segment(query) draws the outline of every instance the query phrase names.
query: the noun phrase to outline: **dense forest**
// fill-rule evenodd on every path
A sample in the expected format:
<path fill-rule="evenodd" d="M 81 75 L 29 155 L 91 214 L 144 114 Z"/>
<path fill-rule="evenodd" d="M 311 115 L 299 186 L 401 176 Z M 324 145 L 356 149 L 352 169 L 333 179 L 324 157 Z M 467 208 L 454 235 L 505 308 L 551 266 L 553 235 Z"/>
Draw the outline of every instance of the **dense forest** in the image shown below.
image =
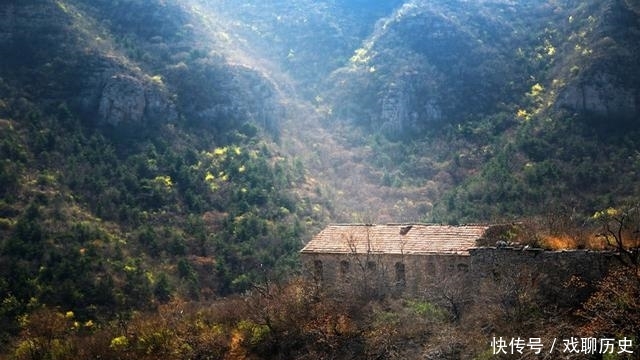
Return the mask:
<path fill-rule="evenodd" d="M 566 354 L 568 358 L 623 359 L 640 357 L 640 279 L 638 250 L 640 222 L 640 68 L 640 5 L 630 0 L 583 1 L 571 0 L 386 1 L 340 0 L 333 1 L 93 0 L 10 0 L 0 3 L 0 359 L 261 359 L 502 358 L 491 351 L 491 338 L 497 336 L 539 337 L 546 342 L 570 337 L 632 339 L 634 353 Z M 427 298 L 339 298 L 326 293 L 304 278 L 297 254 L 307 240 L 330 222 L 518 223 L 506 233 L 507 240 L 550 249 L 585 248 L 616 251 L 624 264 L 568 307 L 544 301 L 527 280 L 517 279 L 482 300 L 445 291 Z M 540 358 L 531 352 L 517 358 Z"/>

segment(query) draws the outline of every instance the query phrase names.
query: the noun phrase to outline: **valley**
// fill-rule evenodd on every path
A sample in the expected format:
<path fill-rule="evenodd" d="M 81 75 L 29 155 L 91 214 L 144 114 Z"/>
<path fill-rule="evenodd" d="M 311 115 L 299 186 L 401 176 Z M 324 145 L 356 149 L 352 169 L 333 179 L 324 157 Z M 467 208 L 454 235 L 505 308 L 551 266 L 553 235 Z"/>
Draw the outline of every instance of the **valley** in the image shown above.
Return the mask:
<path fill-rule="evenodd" d="M 244 2 L 201 0 L 28 0 L 0 4 L 0 359 L 67 359 L 78 358 L 133 359 L 369 359 L 378 358 L 469 359 L 514 358 L 491 352 L 491 338 L 512 337 L 540 338 L 543 343 L 568 337 L 638 339 L 638 243 L 640 178 L 639 101 L 640 8 L 632 1 L 391 0 L 377 3 L 355 0 Z M 454 289 L 454 276 L 413 297 L 355 295 L 346 299 L 324 291 L 300 262 L 299 250 L 329 224 L 504 224 L 479 246 L 494 246 L 497 240 L 536 251 L 608 251 L 624 265 L 588 285 L 576 273 L 563 287 L 576 290 L 571 303 L 547 299 L 532 284 L 540 283 L 535 274 L 513 271 L 472 296 Z M 605 358 L 633 359 L 637 351 Z M 590 360 L 601 354 L 583 354 Z"/>

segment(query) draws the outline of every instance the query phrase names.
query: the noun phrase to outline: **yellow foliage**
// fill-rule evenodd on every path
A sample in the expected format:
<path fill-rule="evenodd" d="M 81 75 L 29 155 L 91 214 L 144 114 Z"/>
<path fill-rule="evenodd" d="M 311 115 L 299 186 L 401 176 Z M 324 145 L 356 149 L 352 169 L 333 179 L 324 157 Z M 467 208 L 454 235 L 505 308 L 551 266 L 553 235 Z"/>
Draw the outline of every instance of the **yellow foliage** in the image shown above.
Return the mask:
<path fill-rule="evenodd" d="M 145 274 L 144 274 L 147 279 L 150 283 L 155 283 L 155 281 L 154 277 L 152 273 L 148 271 L 146 271 Z"/>
<path fill-rule="evenodd" d="M 616 216 L 620 214 L 620 211 L 617 209 L 611 207 L 607 209 L 606 210 L 606 214 L 611 217 Z"/>
<path fill-rule="evenodd" d="M 39 347 L 36 341 L 31 339 L 27 339 L 19 343 L 15 349 L 13 355 L 15 359 L 28 359 L 32 353 L 36 352 Z"/>
<path fill-rule="evenodd" d="M 217 156 L 222 156 L 226 155 L 229 149 L 228 147 L 220 147 L 222 148 L 218 148 L 214 149 L 213 154 Z"/>
<path fill-rule="evenodd" d="M 221 336 L 225 334 L 223 326 L 219 324 L 213 324 L 210 329 L 211 333 L 216 336 Z"/>
<path fill-rule="evenodd" d="M 168 189 L 172 188 L 174 184 L 173 185 L 172 179 L 168 176 L 164 175 L 166 176 L 158 176 L 154 178 L 154 182 L 157 184 L 161 185 L 167 189 Z"/>
<path fill-rule="evenodd" d="M 69 13 L 69 10 L 65 3 L 64 3 L 61 1 L 57 1 L 56 3 L 57 5 L 63 12 L 68 13 Z"/>
<path fill-rule="evenodd" d="M 544 88 L 541 84 L 537 83 L 531 87 L 531 89 L 529 95 L 533 97 L 537 97 L 537 96 L 541 95 L 544 90 Z"/>
<path fill-rule="evenodd" d="M 519 118 L 527 120 L 530 119 L 531 115 L 527 110 L 523 109 L 518 109 L 516 116 Z"/>
<path fill-rule="evenodd" d="M 553 56 L 556 52 L 556 50 L 554 46 L 547 40 L 545 40 L 544 49 L 547 55 L 549 56 Z"/>
<path fill-rule="evenodd" d="M 126 336 L 119 336 L 114 338 L 113 338 L 110 343 L 110 348 L 115 349 L 122 349 L 128 346 L 129 342 Z"/>
<path fill-rule="evenodd" d="M 240 320 L 237 325 L 237 331 L 233 333 L 236 333 L 242 332 L 247 336 L 250 343 L 254 345 L 259 343 L 263 341 L 265 337 L 269 334 L 270 330 L 268 326 L 255 323 L 249 320 Z M 240 335 L 242 338 L 246 338 L 244 336 Z"/>
<path fill-rule="evenodd" d="M 546 46 L 547 55 L 552 56 L 555 54 L 556 50 L 554 46 L 550 45 L 547 48 Z"/>
<path fill-rule="evenodd" d="M 354 55 L 350 58 L 350 62 L 354 63 L 355 64 L 363 64 L 369 61 L 370 57 L 367 50 L 363 48 L 360 48 L 356 50 Z"/>
<path fill-rule="evenodd" d="M 593 215 L 593 219 L 598 220 L 611 218 L 616 216 L 620 214 L 620 211 L 614 208 L 610 207 L 606 209 L 601 211 L 598 211 Z"/>
<path fill-rule="evenodd" d="M 163 79 L 161 75 L 154 75 L 156 76 L 151 76 L 150 79 L 155 84 L 163 86 L 164 84 Z"/>

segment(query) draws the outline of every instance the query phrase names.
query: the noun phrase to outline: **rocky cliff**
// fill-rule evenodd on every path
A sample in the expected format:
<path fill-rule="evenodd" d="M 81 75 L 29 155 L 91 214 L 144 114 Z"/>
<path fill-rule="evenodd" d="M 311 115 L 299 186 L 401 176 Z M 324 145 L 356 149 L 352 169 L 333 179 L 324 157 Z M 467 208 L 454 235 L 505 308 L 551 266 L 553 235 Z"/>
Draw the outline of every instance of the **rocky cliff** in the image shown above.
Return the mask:
<path fill-rule="evenodd" d="M 532 114 L 547 109 L 564 109 L 584 115 L 630 119 L 638 116 L 638 81 L 633 60 L 638 51 L 637 36 L 640 30 L 637 11 L 627 2 L 610 1 L 594 4 L 532 2 L 516 3 L 503 1 L 457 2 L 408 1 L 377 24 L 376 28 L 355 52 L 346 66 L 334 72 L 327 97 L 333 99 L 334 117 L 363 124 L 370 124 L 384 133 L 394 135 L 419 134 L 444 124 L 461 123 L 518 107 Z M 544 91 L 533 94 L 531 90 L 537 83 Z M 548 19 L 538 23 L 534 19 Z"/>
<path fill-rule="evenodd" d="M 257 70 L 228 63 L 223 50 L 209 53 L 216 45 L 210 33 L 194 30 L 194 22 L 201 30 L 207 26 L 207 20 L 194 13 L 187 7 L 154 3 L 145 4 L 132 2 L 88 2 L 78 1 L 45 1 L 37 3 L 24 2 L 8 4 L 0 9 L 0 45 L 3 49 L 3 59 L 0 63 L 0 76 L 32 95 L 32 100 L 51 104 L 66 103 L 76 112 L 82 114 L 85 122 L 99 127 L 124 128 L 134 131 L 150 126 L 175 122 L 182 118 L 219 128 L 224 131 L 248 121 L 276 132 L 282 111 L 276 86 Z M 152 14 L 151 18 L 136 25 L 129 15 L 137 12 Z M 114 15 L 111 21 L 103 21 L 103 16 Z M 212 46 L 201 45 L 208 39 Z"/>

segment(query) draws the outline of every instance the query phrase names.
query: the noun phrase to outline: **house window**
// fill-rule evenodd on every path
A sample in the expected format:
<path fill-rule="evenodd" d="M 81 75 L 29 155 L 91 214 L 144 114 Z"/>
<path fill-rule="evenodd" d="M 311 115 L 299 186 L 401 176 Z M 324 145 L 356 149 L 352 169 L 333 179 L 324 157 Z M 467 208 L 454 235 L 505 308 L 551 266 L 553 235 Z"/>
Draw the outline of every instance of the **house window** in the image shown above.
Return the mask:
<path fill-rule="evenodd" d="M 367 269 L 367 270 L 371 271 L 375 271 L 376 269 L 376 263 L 372 261 L 368 261 L 366 265 Z"/>
<path fill-rule="evenodd" d="M 314 260 L 313 265 L 313 275 L 315 280 L 320 282 L 323 278 L 323 264 L 321 260 Z"/>
<path fill-rule="evenodd" d="M 436 265 L 432 261 L 428 261 L 430 262 L 426 263 L 426 271 L 427 275 L 433 276 L 436 275 Z"/>
<path fill-rule="evenodd" d="M 493 280 L 496 282 L 501 281 L 501 275 L 498 269 L 493 269 L 492 272 Z"/>
<path fill-rule="evenodd" d="M 405 265 L 404 263 L 400 262 L 396 262 L 395 265 L 395 281 L 397 286 L 405 286 L 406 282 Z"/>
<path fill-rule="evenodd" d="M 342 276 L 346 276 L 349 272 L 350 268 L 350 264 L 349 261 L 345 260 L 341 260 L 343 261 L 340 261 L 340 273 Z"/>

